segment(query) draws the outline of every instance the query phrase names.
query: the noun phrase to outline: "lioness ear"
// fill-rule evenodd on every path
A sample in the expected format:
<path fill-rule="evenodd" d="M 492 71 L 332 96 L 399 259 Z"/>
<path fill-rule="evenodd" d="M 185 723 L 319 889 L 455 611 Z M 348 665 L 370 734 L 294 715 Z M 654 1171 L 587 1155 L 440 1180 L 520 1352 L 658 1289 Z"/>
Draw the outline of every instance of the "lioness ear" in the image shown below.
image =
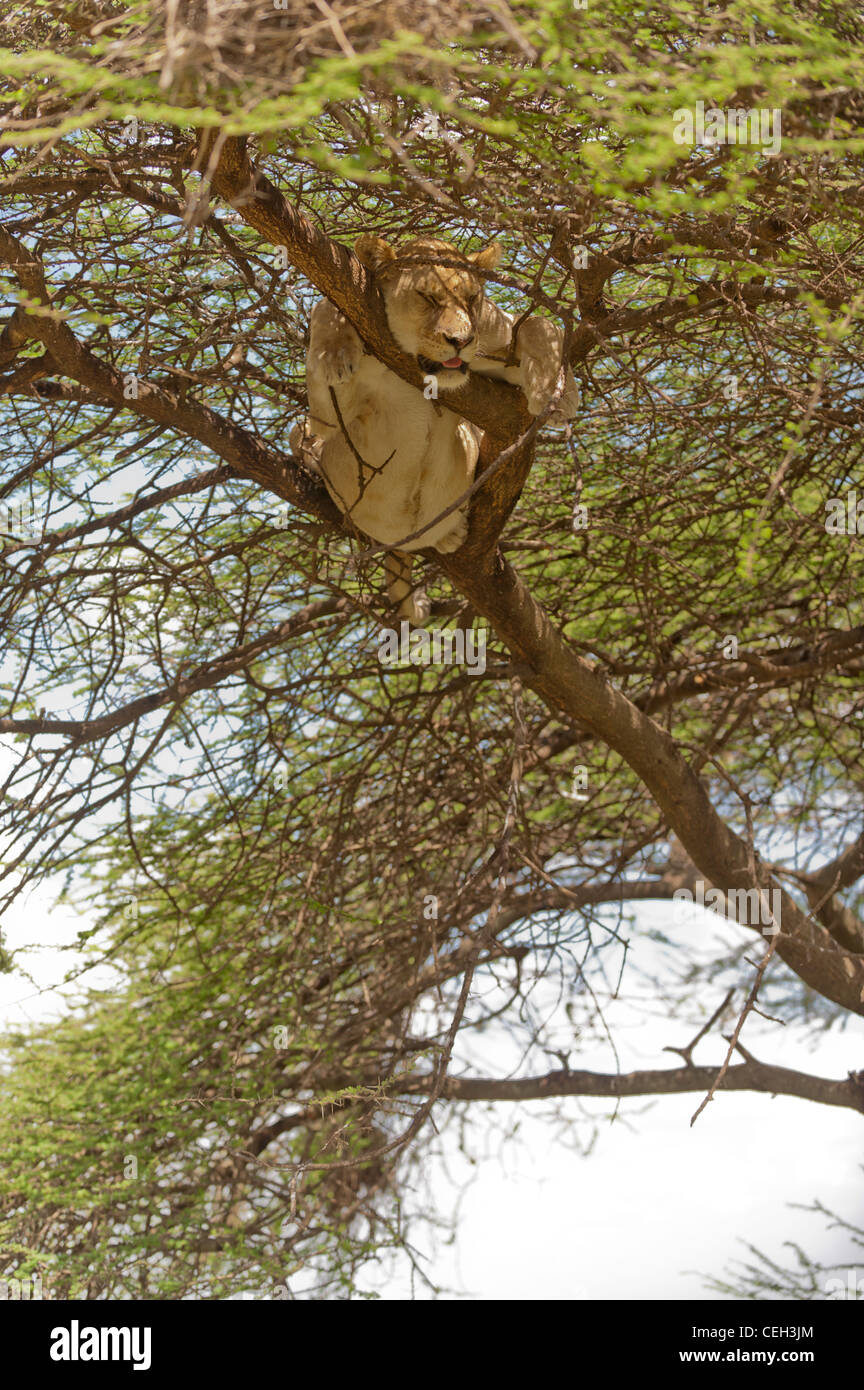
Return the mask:
<path fill-rule="evenodd" d="M 469 254 L 469 258 L 480 270 L 491 270 L 497 267 L 501 259 L 502 249 L 500 243 L 491 242 L 483 250 Z"/>
<path fill-rule="evenodd" d="M 355 253 L 363 265 L 374 273 L 395 259 L 395 252 L 391 245 L 382 238 L 373 235 L 363 234 L 356 239 L 354 247 Z"/>

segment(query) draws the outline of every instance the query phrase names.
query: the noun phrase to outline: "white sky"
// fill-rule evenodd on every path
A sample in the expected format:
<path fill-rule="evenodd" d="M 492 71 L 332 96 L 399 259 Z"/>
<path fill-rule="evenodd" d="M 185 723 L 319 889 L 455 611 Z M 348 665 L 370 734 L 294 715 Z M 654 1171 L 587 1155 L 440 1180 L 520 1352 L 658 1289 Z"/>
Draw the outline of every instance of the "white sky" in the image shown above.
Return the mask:
<path fill-rule="evenodd" d="M 485 1157 L 477 1168 L 450 1159 L 450 1174 L 469 1171 L 473 1184 L 462 1203 L 456 1248 L 440 1250 L 431 1263 L 430 1277 L 474 1297 L 488 1299 L 696 1299 L 717 1297 L 705 1289 L 702 1274 L 720 1275 L 731 1261 L 747 1257 L 742 1238 L 784 1263 L 783 1241 L 797 1240 L 811 1257 L 827 1261 L 849 1258 L 848 1240 L 827 1232 L 821 1218 L 787 1208 L 787 1203 L 809 1204 L 817 1197 L 829 1208 L 860 1223 L 862 1215 L 861 1172 L 864 1126 L 861 1114 L 788 1098 L 733 1093 L 719 1096 L 691 1129 L 689 1120 L 701 1098 L 698 1094 L 655 1099 L 649 1112 L 603 1127 L 592 1153 L 584 1159 L 554 1140 L 554 1129 L 531 1116 L 540 1104 L 523 1106 L 520 1139 L 500 1160 Z M 863 1028 L 856 1025 L 856 1035 L 826 1040 L 815 1059 L 804 1050 L 784 1049 L 783 1063 L 837 1078 L 859 1062 Z M 449 1193 L 441 1167 L 431 1181 L 446 1205 Z M 384 1296 L 397 1297 L 408 1285 L 391 1282 Z M 564 1103 L 576 1122 L 580 1102 Z M 658 1055 L 655 1065 L 674 1065 L 674 1058 Z M 647 1103 L 630 1101 L 625 1116 Z"/>

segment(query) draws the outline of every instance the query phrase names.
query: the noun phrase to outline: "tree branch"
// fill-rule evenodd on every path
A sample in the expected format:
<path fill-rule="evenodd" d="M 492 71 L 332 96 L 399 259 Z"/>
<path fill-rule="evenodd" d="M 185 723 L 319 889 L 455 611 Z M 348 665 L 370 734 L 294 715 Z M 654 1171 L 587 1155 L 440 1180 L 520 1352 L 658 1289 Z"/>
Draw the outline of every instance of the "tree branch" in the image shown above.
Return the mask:
<path fill-rule="evenodd" d="M 27 248 L 0 225 L 0 263 L 12 268 L 32 302 L 41 306 L 40 313 L 29 312 L 24 320 L 28 336 L 42 341 L 52 354 L 58 369 L 92 391 L 94 398 L 154 421 L 198 440 L 242 475 L 341 531 L 344 520 L 320 480 L 300 467 L 290 458 L 203 404 L 140 379 L 137 398 L 126 399 L 122 374 L 100 359 L 78 340 L 58 312 L 49 310 L 50 300 L 41 263 Z"/>
<path fill-rule="evenodd" d="M 479 572 L 466 564 L 459 553 L 439 556 L 437 562 L 524 664 L 523 680 L 552 708 L 563 711 L 621 754 L 652 794 L 668 822 L 705 878 L 723 892 L 736 889 L 779 887 L 764 868 L 759 868 L 760 882 L 754 884 L 749 845 L 718 816 L 701 781 L 677 747 L 671 735 L 640 711 L 588 662 L 571 650 L 512 567 L 498 554 L 490 572 Z M 785 890 L 780 889 L 782 930 L 776 951 L 787 964 L 816 991 L 856 1013 L 864 1013 L 864 957 L 844 951 L 824 927 L 811 922 Z"/>
<path fill-rule="evenodd" d="M 308 605 L 283 623 L 240 648 L 236 652 L 202 663 L 187 675 L 180 677 L 173 683 L 94 719 L 79 721 L 48 718 L 0 718 L 0 733 L 25 734 L 67 734 L 71 736 L 70 749 L 109 735 L 159 708 L 180 703 L 198 691 L 215 687 L 223 680 L 243 669 L 265 652 L 305 632 L 312 621 L 345 610 L 348 600 L 333 598 Z"/>
<path fill-rule="evenodd" d="M 639 1071 L 625 1074 L 610 1074 L 585 1071 L 556 1071 L 537 1077 L 503 1079 L 449 1077 L 444 1084 L 442 1098 L 456 1101 L 522 1101 L 567 1096 L 588 1096 L 613 1099 L 639 1096 L 680 1094 L 707 1090 L 716 1079 L 718 1066 L 684 1066 L 677 1068 Z M 853 1109 L 864 1115 L 864 1080 L 861 1073 L 852 1073 L 847 1080 L 832 1080 L 750 1060 L 727 1070 L 719 1087 L 720 1091 L 753 1091 L 775 1095 L 786 1095 L 834 1106 Z M 414 1076 L 399 1081 L 398 1091 L 403 1094 L 423 1094 L 431 1090 L 432 1078 Z"/>

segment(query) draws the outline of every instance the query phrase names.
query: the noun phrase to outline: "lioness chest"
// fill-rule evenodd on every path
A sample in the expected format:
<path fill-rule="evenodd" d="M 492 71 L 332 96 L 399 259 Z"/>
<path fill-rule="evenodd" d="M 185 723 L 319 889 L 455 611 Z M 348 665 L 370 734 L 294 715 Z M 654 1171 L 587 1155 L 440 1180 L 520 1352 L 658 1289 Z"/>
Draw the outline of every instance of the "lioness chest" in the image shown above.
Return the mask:
<path fill-rule="evenodd" d="M 343 427 L 331 432 L 324 445 L 321 466 L 330 495 L 364 533 L 386 544 L 401 542 L 462 496 L 472 481 L 479 450 L 480 431 L 399 378 L 368 354 L 348 382 L 335 390 Z M 454 525 L 452 515 L 402 548 L 410 550 L 431 546 Z"/>

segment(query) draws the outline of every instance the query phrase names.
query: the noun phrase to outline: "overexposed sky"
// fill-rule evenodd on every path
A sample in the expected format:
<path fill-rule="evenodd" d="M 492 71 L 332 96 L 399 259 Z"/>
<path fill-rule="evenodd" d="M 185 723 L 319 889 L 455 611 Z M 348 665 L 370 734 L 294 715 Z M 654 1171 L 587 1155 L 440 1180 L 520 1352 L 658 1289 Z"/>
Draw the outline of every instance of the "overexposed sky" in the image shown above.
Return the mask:
<path fill-rule="evenodd" d="M 634 1118 L 603 1125 L 591 1155 L 581 1158 L 556 1139 L 554 1128 L 533 1117 L 541 1104 L 522 1105 L 520 1140 L 474 1167 L 452 1153 L 447 1167 L 454 1178 L 463 1174 L 472 1184 L 462 1202 L 456 1247 L 438 1251 L 427 1270 L 433 1279 L 461 1291 L 462 1296 L 490 1299 L 696 1299 L 717 1297 L 705 1288 L 701 1273 L 721 1275 L 731 1261 L 748 1257 L 741 1240 L 749 1241 L 785 1264 L 784 1241 L 797 1240 L 811 1257 L 827 1261 L 849 1258 L 849 1240 L 826 1231 L 825 1222 L 812 1214 L 788 1210 L 787 1203 L 808 1204 L 817 1198 L 841 1215 L 860 1222 L 864 1213 L 860 1164 L 864 1161 L 864 1116 L 791 1098 L 736 1093 L 720 1095 L 691 1128 L 689 1122 L 701 1096 L 658 1097 L 647 1112 L 633 1114 L 648 1102 L 629 1102 L 623 1113 Z M 841 1078 L 861 1053 L 863 1027 L 855 1025 L 855 1034 L 827 1040 L 815 1060 L 801 1049 L 800 1068 Z M 452 1194 L 441 1164 L 430 1182 L 446 1208 Z M 398 1297 L 409 1288 L 406 1280 L 391 1280 L 386 1287 L 369 1280 L 386 1297 Z M 577 1125 L 581 1101 L 564 1102 Z M 656 1057 L 657 1065 L 675 1065 L 669 1055 Z M 595 1113 L 603 1113 L 598 1101 L 587 1103 Z M 783 1064 L 796 1065 L 789 1048 Z"/>
<path fill-rule="evenodd" d="M 431 1256 L 426 1272 L 435 1283 L 480 1299 L 715 1299 L 702 1275 L 727 1276 L 732 1261 L 749 1259 L 747 1241 L 785 1267 L 796 1263 L 783 1242 L 794 1241 L 819 1262 L 846 1261 L 855 1255 L 846 1234 L 830 1231 L 824 1218 L 788 1206 L 819 1201 L 842 1217 L 864 1227 L 864 1116 L 850 1110 L 754 1093 L 720 1093 L 690 1127 L 703 1093 L 625 1101 L 611 1122 L 612 1103 L 574 1098 L 558 1103 L 566 1124 L 546 1119 L 552 1107 L 545 1101 L 472 1107 L 471 1162 L 460 1154 L 455 1127 L 445 1127 L 446 1105 L 435 1107 L 445 1157 L 426 1174 L 434 1205 L 443 1212 L 453 1209 L 455 1183 L 469 1184 L 459 1209 L 458 1236 L 452 1248 L 418 1242 Z M 864 1065 L 864 1019 L 852 1017 L 845 1027 L 806 1041 L 793 1028 L 750 1014 L 741 1040 L 759 1060 L 824 1077 L 841 1078 Z M 676 1067 L 681 1059 L 662 1048 L 687 1045 L 697 1030 L 666 1017 L 643 981 L 625 974 L 621 1000 L 603 1008 L 624 1070 Z M 661 927 L 681 953 L 706 955 L 718 944 L 752 939 L 752 934 L 695 905 L 636 904 L 630 962 L 645 970 L 669 960 L 645 934 Z M 472 1074 L 508 1076 L 514 1068 L 512 1048 L 493 1039 L 483 1045 L 483 1062 Z M 617 1069 L 608 1047 L 593 1044 L 569 1057 L 572 1067 L 611 1073 Z M 698 1044 L 693 1058 L 698 1066 L 719 1063 L 725 1055 L 727 1022 Z M 391 1276 L 383 1283 L 370 1276 L 369 1285 L 386 1297 L 406 1296 L 410 1281 Z M 706 1018 L 723 998 L 726 985 L 701 987 Z M 577 1150 L 591 1135 L 584 1113 L 601 1118 L 594 1148 L 585 1158 Z M 551 1056 L 546 1065 L 523 1067 L 520 1074 L 536 1075 L 561 1065 Z M 518 1117 L 518 1138 L 501 1142 L 500 1130 Z M 745 965 L 740 983 L 753 982 Z M 632 1007 L 635 994 L 646 1011 Z"/>

